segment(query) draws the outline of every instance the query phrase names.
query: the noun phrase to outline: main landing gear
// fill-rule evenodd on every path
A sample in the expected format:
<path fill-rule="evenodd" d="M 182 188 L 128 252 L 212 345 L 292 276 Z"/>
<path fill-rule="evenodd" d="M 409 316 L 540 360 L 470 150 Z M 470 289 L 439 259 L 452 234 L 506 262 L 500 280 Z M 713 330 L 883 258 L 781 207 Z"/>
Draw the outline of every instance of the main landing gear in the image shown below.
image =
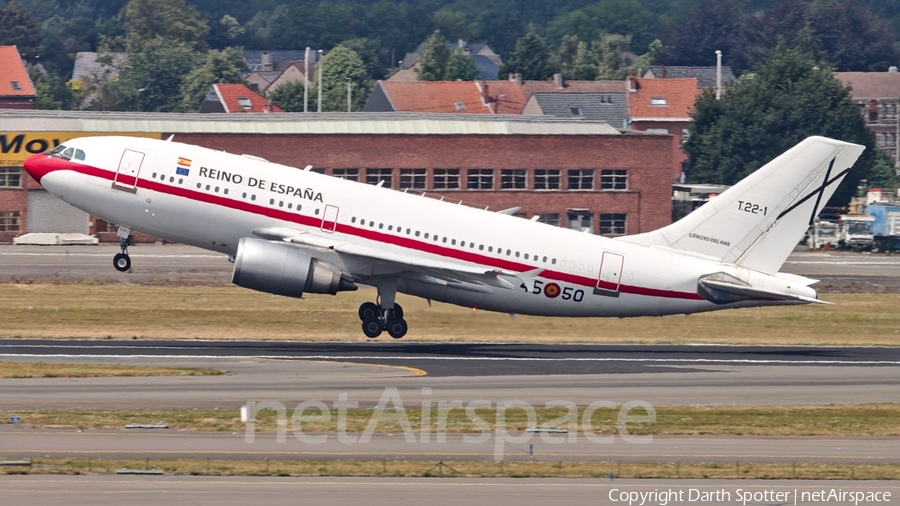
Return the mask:
<path fill-rule="evenodd" d="M 121 272 L 124 272 L 129 270 L 131 266 L 131 261 L 127 251 L 127 238 L 121 238 L 121 236 L 119 240 L 120 242 L 121 252 L 115 255 L 113 263 L 115 269 Z"/>
<path fill-rule="evenodd" d="M 401 338 L 407 333 L 408 327 L 407 323 L 403 318 L 403 310 L 400 305 L 394 303 L 396 292 L 396 279 L 392 280 L 385 280 L 378 283 L 379 299 L 380 304 L 369 302 L 364 303 L 360 306 L 358 314 L 361 321 L 363 333 L 370 338 L 377 338 L 385 329 L 391 337 L 397 339 Z"/>

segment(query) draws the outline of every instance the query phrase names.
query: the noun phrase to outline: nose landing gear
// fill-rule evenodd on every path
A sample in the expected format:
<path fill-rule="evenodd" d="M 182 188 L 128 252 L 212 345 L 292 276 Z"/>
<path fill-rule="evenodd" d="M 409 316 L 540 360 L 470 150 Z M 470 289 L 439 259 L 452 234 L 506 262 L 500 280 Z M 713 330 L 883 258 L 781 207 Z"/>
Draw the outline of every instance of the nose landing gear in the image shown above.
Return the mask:
<path fill-rule="evenodd" d="M 121 252 L 115 255 L 114 258 L 113 264 L 116 270 L 123 272 L 128 271 L 131 266 L 131 261 L 127 251 L 127 238 L 121 238 L 121 236 L 119 240 L 120 242 Z"/>

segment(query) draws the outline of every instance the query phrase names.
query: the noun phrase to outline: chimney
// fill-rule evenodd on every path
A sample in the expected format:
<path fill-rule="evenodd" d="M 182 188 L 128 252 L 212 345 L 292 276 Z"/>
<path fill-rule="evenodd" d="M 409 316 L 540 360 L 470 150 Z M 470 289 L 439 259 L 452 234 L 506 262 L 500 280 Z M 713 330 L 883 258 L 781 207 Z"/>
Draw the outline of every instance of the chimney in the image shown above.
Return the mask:
<path fill-rule="evenodd" d="M 659 78 L 664 79 L 666 78 L 666 67 L 664 66 L 660 68 L 659 74 Z"/>
<path fill-rule="evenodd" d="M 272 101 L 270 100 L 264 105 L 263 110 L 263 112 L 266 113 L 271 113 L 272 111 Z"/>
<path fill-rule="evenodd" d="M 637 91 L 638 87 L 638 83 L 633 71 L 629 71 L 629 74 L 627 78 L 627 91 L 633 93 Z"/>
<path fill-rule="evenodd" d="M 273 70 L 271 55 L 268 51 L 263 51 L 261 56 L 262 70 L 265 71 L 269 71 Z"/>
<path fill-rule="evenodd" d="M 521 73 L 510 73 L 509 76 L 509 81 L 520 85 L 522 84 L 522 80 Z"/>
<path fill-rule="evenodd" d="M 890 66 L 888 70 L 889 73 L 897 73 L 898 71 L 898 67 L 896 66 Z"/>
<path fill-rule="evenodd" d="M 564 85 L 563 78 L 561 73 L 557 73 L 553 75 L 553 80 L 558 90 L 559 89 L 563 89 Z"/>

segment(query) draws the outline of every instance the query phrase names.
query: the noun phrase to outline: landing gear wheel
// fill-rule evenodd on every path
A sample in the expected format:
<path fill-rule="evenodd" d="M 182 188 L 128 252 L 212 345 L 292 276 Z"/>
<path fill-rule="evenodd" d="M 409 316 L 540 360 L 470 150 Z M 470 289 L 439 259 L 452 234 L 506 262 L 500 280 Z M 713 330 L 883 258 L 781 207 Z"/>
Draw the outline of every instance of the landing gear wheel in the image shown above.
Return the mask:
<path fill-rule="evenodd" d="M 121 272 L 125 272 L 129 270 L 131 266 L 131 261 L 129 256 L 125 253 L 119 253 L 114 256 L 114 260 L 113 264 L 116 270 Z"/>
<path fill-rule="evenodd" d="M 365 302 L 359 307 L 358 314 L 360 320 L 364 322 L 370 319 L 377 319 L 381 312 L 379 307 L 375 303 L 369 302 Z"/>
<path fill-rule="evenodd" d="M 394 317 L 400 319 L 402 319 L 404 315 L 402 307 L 398 304 L 395 303 L 393 309 Z"/>
<path fill-rule="evenodd" d="M 397 339 L 404 337 L 407 332 L 408 328 L 407 322 L 403 318 L 399 318 L 388 321 L 385 326 L 388 333 L 392 338 Z"/>
<path fill-rule="evenodd" d="M 363 321 L 362 326 L 363 333 L 369 338 L 377 338 L 382 332 L 383 328 L 382 323 L 379 319 L 375 318 L 370 318 Z"/>

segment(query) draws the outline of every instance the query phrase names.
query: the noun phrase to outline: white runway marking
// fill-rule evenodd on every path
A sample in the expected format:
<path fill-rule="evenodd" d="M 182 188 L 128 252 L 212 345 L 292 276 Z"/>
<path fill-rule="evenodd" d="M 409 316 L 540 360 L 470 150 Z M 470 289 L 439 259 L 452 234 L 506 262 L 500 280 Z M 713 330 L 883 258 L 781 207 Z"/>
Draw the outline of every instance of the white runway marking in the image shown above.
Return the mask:
<path fill-rule="evenodd" d="M 365 356 L 343 355 L 173 355 L 158 355 L 136 354 L 123 355 L 79 354 L 32 354 L 24 353 L 10 354 L 0 353 L 0 357 L 72 358 L 92 358 L 139 359 L 156 358 L 179 359 L 246 359 L 250 358 L 278 360 L 332 360 L 337 361 L 356 360 L 377 361 L 394 360 L 470 361 L 553 362 L 629 362 L 633 363 L 726 364 L 777 365 L 900 365 L 900 361 L 862 361 L 840 360 L 789 360 L 767 359 L 666 359 L 599 357 L 571 357 L 557 358 L 535 357 L 449 357 L 427 356 L 392 356 L 370 355 Z"/>

